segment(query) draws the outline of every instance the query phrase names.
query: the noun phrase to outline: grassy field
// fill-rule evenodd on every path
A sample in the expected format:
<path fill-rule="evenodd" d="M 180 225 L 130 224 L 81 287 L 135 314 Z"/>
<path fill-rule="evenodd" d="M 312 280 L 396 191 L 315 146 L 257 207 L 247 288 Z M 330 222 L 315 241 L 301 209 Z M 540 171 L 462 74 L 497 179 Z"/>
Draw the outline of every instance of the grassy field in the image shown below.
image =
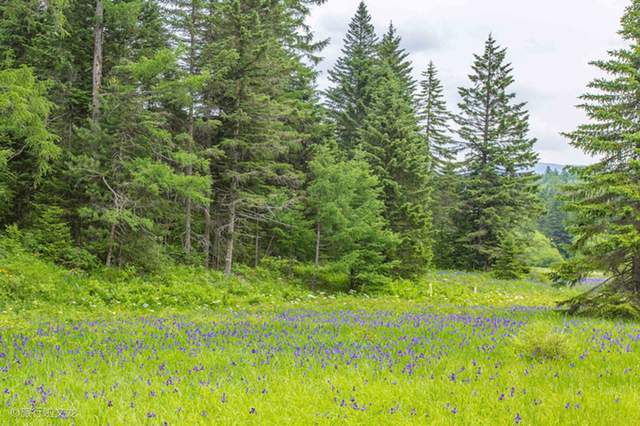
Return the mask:
<path fill-rule="evenodd" d="M 77 425 L 197 424 L 424 424 L 594 424 L 637 424 L 640 419 L 639 367 L 640 363 L 640 326 L 565 317 L 557 313 L 531 308 L 497 309 L 483 308 L 460 309 L 458 313 L 445 313 L 417 304 L 372 300 L 357 306 L 346 301 L 303 306 L 177 315 L 122 314 L 73 320 L 35 315 L 18 322 L 5 320 L 2 327 L 0 346 L 0 381 L 3 424 L 51 424 L 50 415 Z"/>
<path fill-rule="evenodd" d="M 302 283 L 282 278 L 265 270 L 223 281 L 218 274 L 182 268 L 143 278 L 128 276 L 81 276 L 18 253 L 2 258 L 0 290 L 4 292 L 0 314 L 0 424 L 33 425 L 66 424 L 86 425 L 335 424 L 603 425 L 640 423 L 640 324 L 570 317 L 554 309 L 557 302 L 577 294 L 581 289 L 559 289 L 535 280 L 511 282 L 493 280 L 489 275 L 448 272 L 433 273 L 416 282 L 394 282 L 383 293 L 354 295 L 329 289 L 313 293 Z"/>

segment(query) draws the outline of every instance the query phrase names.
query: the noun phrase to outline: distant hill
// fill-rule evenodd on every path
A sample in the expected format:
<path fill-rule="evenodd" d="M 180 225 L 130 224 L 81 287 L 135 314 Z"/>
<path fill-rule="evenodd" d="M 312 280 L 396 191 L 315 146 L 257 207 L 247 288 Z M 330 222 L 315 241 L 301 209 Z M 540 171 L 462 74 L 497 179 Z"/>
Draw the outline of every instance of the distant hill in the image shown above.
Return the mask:
<path fill-rule="evenodd" d="M 551 163 L 538 163 L 538 164 L 535 168 L 535 172 L 538 174 L 542 175 L 546 173 L 547 168 L 550 168 L 551 170 L 560 172 L 564 170 L 565 167 L 569 167 L 566 165 L 557 164 Z"/>

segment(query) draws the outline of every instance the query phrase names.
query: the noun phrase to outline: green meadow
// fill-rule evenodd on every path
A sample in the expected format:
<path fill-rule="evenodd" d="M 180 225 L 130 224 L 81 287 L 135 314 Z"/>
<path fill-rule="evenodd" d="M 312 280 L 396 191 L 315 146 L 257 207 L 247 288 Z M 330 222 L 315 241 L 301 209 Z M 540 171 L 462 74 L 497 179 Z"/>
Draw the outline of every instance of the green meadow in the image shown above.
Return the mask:
<path fill-rule="evenodd" d="M 519 424 L 570 425 L 633 424 L 640 420 L 640 393 L 637 388 L 640 369 L 640 324 L 569 316 L 555 309 L 556 303 L 574 296 L 585 289 L 557 288 L 542 280 L 499 281 L 486 274 L 434 272 L 415 282 L 399 282 L 382 292 L 356 295 L 327 287 L 313 292 L 295 279 L 257 268 L 228 281 L 217 273 L 191 268 L 175 269 L 150 276 L 90 276 L 65 270 L 22 252 L 5 257 L 0 275 L 1 290 L 15 294 L 13 300 L 4 299 L 0 320 L 0 414 L 4 424 L 29 425 L 70 424 L 184 425 L 237 424 L 438 424 L 500 425 Z"/>

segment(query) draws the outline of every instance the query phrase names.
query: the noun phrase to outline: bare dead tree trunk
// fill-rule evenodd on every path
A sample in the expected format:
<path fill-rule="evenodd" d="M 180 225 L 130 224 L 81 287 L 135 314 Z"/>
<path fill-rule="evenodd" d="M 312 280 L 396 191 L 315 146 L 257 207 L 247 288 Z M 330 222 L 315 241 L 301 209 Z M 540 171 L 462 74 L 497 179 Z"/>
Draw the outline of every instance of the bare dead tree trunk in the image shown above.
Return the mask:
<path fill-rule="evenodd" d="M 99 118 L 100 112 L 100 95 L 102 83 L 103 63 L 103 48 L 104 26 L 104 10 L 102 0 L 96 0 L 95 18 L 94 37 L 94 48 L 93 71 L 92 105 L 92 118 L 95 122 Z"/>

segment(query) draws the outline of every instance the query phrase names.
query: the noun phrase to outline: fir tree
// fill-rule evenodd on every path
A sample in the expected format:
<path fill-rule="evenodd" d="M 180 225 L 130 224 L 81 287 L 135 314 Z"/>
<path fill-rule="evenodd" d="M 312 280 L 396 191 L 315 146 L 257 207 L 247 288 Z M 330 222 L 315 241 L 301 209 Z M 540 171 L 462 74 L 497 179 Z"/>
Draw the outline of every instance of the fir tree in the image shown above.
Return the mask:
<path fill-rule="evenodd" d="M 50 131 L 47 124 L 53 106 L 46 97 L 47 85 L 37 81 L 30 68 L 22 67 L 18 69 L 0 70 L 0 224 L 8 224 L 15 220 L 20 221 L 27 212 L 34 188 L 42 184 L 45 176 L 51 172 L 53 162 L 61 156 L 61 150 L 58 144 L 59 138 Z"/>
<path fill-rule="evenodd" d="M 182 56 L 185 88 L 183 101 L 176 103 L 174 114 L 176 118 L 174 125 L 179 133 L 183 150 L 182 163 L 186 174 L 191 177 L 194 173 L 196 164 L 205 159 L 206 139 L 207 131 L 198 131 L 207 125 L 203 121 L 204 114 L 203 107 L 204 91 L 209 80 L 209 73 L 202 59 L 202 48 L 204 41 L 206 19 L 204 1 L 200 0 L 171 0 L 168 6 L 169 24 L 180 50 L 184 52 Z M 194 236 L 194 210 L 198 207 L 206 209 L 210 206 L 194 206 L 193 199 L 187 198 L 184 202 L 184 232 L 182 237 L 185 256 L 191 256 Z M 203 244 L 205 251 L 204 257 L 208 259 L 209 255 L 208 241 Z M 204 236 L 203 240 L 210 238 Z"/>
<path fill-rule="evenodd" d="M 331 117 L 336 126 L 338 142 L 341 148 L 352 154 L 357 144 L 358 132 L 363 128 L 368 106 L 371 102 L 372 91 L 375 84 L 374 68 L 376 62 L 378 41 L 370 14 L 364 2 L 360 2 L 356 14 L 349 25 L 349 29 L 345 38 L 341 56 L 338 60 L 333 69 L 329 71 L 329 79 L 333 86 L 327 92 L 327 102 Z"/>
<path fill-rule="evenodd" d="M 42 0 L 5 0 L 0 5 L 0 66 L 15 67 L 26 65 L 33 67 L 40 79 L 47 79 L 56 73 L 62 71 L 62 66 L 68 56 L 60 46 L 60 41 L 66 39 L 65 16 L 67 9 L 66 0 L 51 0 L 44 8 Z"/>
<path fill-rule="evenodd" d="M 452 268 L 454 254 L 452 242 L 455 238 L 455 231 L 454 214 L 458 205 L 458 192 L 460 180 L 456 158 L 456 150 L 451 135 L 450 123 L 452 116 L 447 107 L 444 97 L 444 89 L 438 75 L 435 65 L 430 61 L 428 68 L 422 75 L 423 79 L 420 83 L 420 91 L 418 95 L 418 110 L 421 121 L 421 132 L 424 142 L 424 148 L 429 156 L 434 191 L 432 205 L 434 245 L 434 263 L 440 267 L 445 268 Z"/>
<path fill-rule="evenodd" d="M 401 38 L 398 34 L 396 29 L 391 22 L 378 47 L 378 60 L 387 64 L 393 71 L 401 82 L 405 83 L 406 96 L 410 99 L 413 95 L 417 84 L 412 75 L 413 71 L 412 64 L 408 59 L 409 53 L 401 47 Z"/>
<path fill-rule="evenodd" d="M 511 280 L 520 278 L 525 274 L 529 272 L 526 262 L 524 249 L 526 242 L 521 238 L 517 238 L 513 233 L 501 236 L 499 248 L 496 252 L 494 260 L 494 275 L 498 278 L 507 280 Z"/>
<path fill-rule="evenodd" d="M 298 76 L 302 58 L 313 53 L 316 47 L 305 34 L 300 14 L 306 12 L 305 1 L 283 3 L 275 1 L 264 2 L 259 0 L 228 0 L 221 3 L 210 49 L 217 54 L 216 65 L 224 69 L 211 84 L 210 99 L 218 102 L 217 108 L 221 113 L 218 118 L 222 123 L 217 136 L 217 147 L 224 152 L 224 158 L 214 164 L 214 177 L 218 183 L 215 196 L 220 225 L 224 232 L 224 270 L 227 275 L 231 274 L 239 236 L 243 227 L 254 226 L 256 220 L 264 220 L 272 214 L 274 200 L 282 200 L 282 193 L 302 185 L 305 177 L 287 161 L 288 154 L 300 148 L 304 134 L 292 126 L 288 118 L 299 113 L 300 103 L 291 98 L 292 76 Z"/>
<path fill-rule="evenodd" d="M 464 181 L 462 185 L 461 202 L 456 222 L 460 225 L 458 231 L 458 258 L 462 262 L 461 266 L 472 269 L 486 269 L 492 266 L 500 250 L 502 238 L 512 234 L 513 230 L 527 223 L 538 212 L 537 179 L 532 170 L 539 159 L 533 148 L 536 141 L 529 136 L 528 114 L 525 109 L 526 103 L 515 103 L 515 94 L 508 90 L 513 83 L 512 66 L 506 62 L 506 50 L 499 47 L 490 35 L 482 55 L 476 55 L 470 80 L 470 87 L 458 89 L 462 99 L 459 105 L 460 113 L 456 118 L 461 147 L 465 155 L 463 166 Z"/>
<path fill-rule="evenodd" d="M 608 270 L 612 277 L 609 288 L 623 294 L 631 291 L 636 301 L 640 300 L 640 205 L 640 125 L 636 100 L 640 95 L 640 73 L 638 67 L 640 60 L 640 1 L 634 0 L 622 18 L 620 34 L 627 44 L 626 48 L 610 51 L 608 59 L 594 62 L 595 66 L 605 73 L 605 77 L 596 79 L 589 84 L 590 93 L 582 96 L 583 104 L 579 107 L 585 111 L 590 121 L 568 135 L 573 146 L 599 159 L 597 163 L 587 167 L 574 169 L 580 182 L 573 186 L 569 195 L 569 210 L 575 214 L 575 220 L 576 248 L 583 257 L 583 265 L 590 269 Z"/>
<path fill-rule="evenodd" d="M 387 253 L 391 251 L 395 242 L 395 236 L 387 230 L 387 224 L 383 216 L 384 210 L 378 179 L 372 174 L 367 163 L 359 158 L 347 161 L 341 160 L 335 150 L 325 146 L 317 148 L 316 156 L 310 165 L 311 173 L 311 180 L 309 188 L 309 204 L 315 223 L 315 265 L 317 270 L 323 260 L 338 262 L 349 277 L 350 289 L 355 290 L 378 280 L 388 272 Z"/>
<path fill-rule="evenodd" d="M 455 162 L 456 152 L 453 145 L 450 123 L 453 117 L 447 107 L 443 87 L 434 64 L 430 62 L 426 71 L 422 73 L 423 79 L 420 83 L 420 91 L 418 97 L 418 110 L 421 121 L 422 131 L 425 141 L 426 149 L 430 156 L 432 169 L 435 174 L 442 174 L 445 168 Z"/>
<path fill-rule="evenodd" d="M 135 263 L 148 267 L 152 266 L 162 257 L 162 241 L 171 230 L 165 227 L 165 218 L 176 210 L 175 197 L 187 197 L 206 204 L 211 184 L 208 176 L 186 175 L 176 168 L 181 164 L 181 153 L 173 139 L 164 110 L 147 110 L 146 105 L 161 105 L 165 97 L 173 97 L 168 92 L 170 84 L 177 74 L 177 60 L 171 51 L 163 50 L 153 57 L 115 68 L 104 92 L 100 120 L 91 128 L 81 130 L 79 136 L 85 143 L 85 152 L 73 157 L 73 164 L 69 169 L 69 175 L 85 188 L 85 205 L 79 209 L 80 219 L 92 225 L 84 236 L 93 240 L 95 252 L 99 253 L 107 266 Z"/>
<path fill-rule="evenodd" d="M 385 206 L 385 216 L 394 232 L 398 234 L 401 240 L 396 259 L 401 261 L 400 271 L 406 275 L 412 275 L 425 269 L 431 261 L 431 218 L 429 210 L 431 190 L 429 175 L 429 163 L 419 131 L 418 118 L 411 98 L 407 97 L 407 79 L 395 71 L 389 62 L 381 62 L 376 71 L 376 86 L 372 93 L 372 100 L 364 127 L 360 132 L 359 147 L 364 153 L 364 157 L 370 165 L 373 173 L 378 177 L 383 189 L 383 198 Z"/>

